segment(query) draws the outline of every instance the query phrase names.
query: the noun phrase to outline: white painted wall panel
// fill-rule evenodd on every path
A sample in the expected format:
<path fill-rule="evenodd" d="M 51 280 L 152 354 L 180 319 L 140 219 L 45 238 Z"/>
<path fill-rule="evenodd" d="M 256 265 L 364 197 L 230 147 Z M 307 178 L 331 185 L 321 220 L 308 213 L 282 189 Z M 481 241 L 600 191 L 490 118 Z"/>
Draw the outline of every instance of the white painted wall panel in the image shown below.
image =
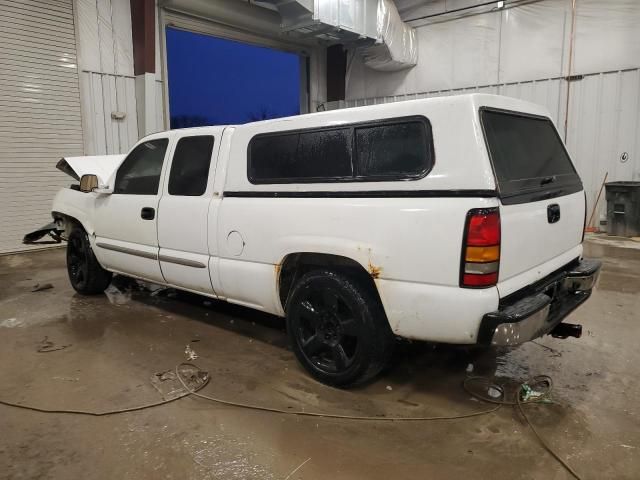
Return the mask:
<path fill-rule="evenodd" d="M 640 67 L 640 2 L 636 0 L 577 0 L 576 4 L 577 8 L 575 41 L 574 72 L 583 74 Z"/>
<path fill-rule="evenodd" d="M 511 82 L 535 79 L 560 77 L 566 69 L 568 62 L 568 55 L 565 51 L 569 41 L 571 18 L 571 3 L 566 0 L 551 0 L 502 11 L 501 15 L 500 40 L 500 82 Z"/>
<path fill-rule="evenodd" d="M 453 34 L 451 38 L 453 47 L 452 70 L 452 87 L 495 84 L 498 80 L 499 38 L 496 34 L 500 27 L 500 12 L 464 18 L 457 22 L 452 30 Z"/>
<path fill-rule="evenodd" d="M 424 92 L 558 77 L 568 75 L 572 17 L 571 0 L 545 0 L 510 8 L 438 22 L 437 18 L 416 22 L 419 50 L 418 65 L 401 76 L 393 76 L 362 67 L 358 58 L 352 60 L 353 70 L 348 73 L 346 99 L 404 93 Z M 571 74 L 588 74 L 640 67 L 640 2 L 636 0 L 576 0 L 575 38 Z M 453 9 L 452 3 L 446 2 L 445 9 Z M 415 15 L 403 14 L 405 19 Z"/>
<path fill-rule="evenodd" d="M 585 76 L 583 80 L 572 82 L 570 92 L 569 125 L 567 140 L 568 147 L 584 182 L 590 213 L 605 175 L 608 171 L 608 181 L 627 180 L 640 180 L 640 70 L 635 70 L 613 72 Z M 605 218 L 606 212 L 604 196 L 598 205 L 596 220 Z M 622 160 L 623 153 L 627 153 L 627 161 Z"/>
<path fill-rule="evenodd" d="M 69 183 L 69 177 L 55 169 L 56 162 L 64 155 L 82 155 L 83 145 L 72 0 L 14 1 L 0 0 L 3 15 L 0 35 L 0 143 L 0 253 L 26 250 L 32 248 L 20 244 L 24 234 L 50 221 L 50 204 L 57 190 Z"/>
<path fill-rule="evenodd" d="M 159 19 L 159 12 L 158 1 L 156 0 L 155 17 L 155 22 L 156 26 L 155 33 L 155 65 L 156 77 L 159 81 L 163 79 L 162 56 L 163 48 L 161 40 L 161 33 Z"/>
<path fill-rule="evenodd" d="M 416 67 L 398 72 L 378 72 L 365 67 L 359 53 L 351 54 L 346 84 L 346 98 L 373 97 L 410 93 L 417 91 L 428 91 L 443 90 L 466 86 L 494 84 L 498 82 L 500 12 L 463 18 L 458 21 L 435 24 L 417 29 L 419 61 Z"/>
<path fill-rule="evenodd" d="M 547 80 L 513 83 L 501 84 L 496 93 L 529 101 L 545 106 L 549 110 L 552 119 L 561 131 L 564 124 L 564 113 L 566 105 L 566 85 L 564 81 L 560 79 L 549 79 Z"/>
<path fill-rule="evenodd" d="M 453 87 L 453 44 L 452 39 L 453 33 L 446 24 L 437 24 L 428 29 L 421 28 L 417 30 L 419 60 L 417 65 L 411 69 L 416 71 L 415 75 L 420 81 L 416 87 L 423 91 L 449 89 Z M 349 92 L 347 87 L 347 98 L 349 98 Z"/>
<path fill-rule="evenodd" d="M 111 0 L 97 0 L 97 17 L 98 33 L 101 67 L 100 72 L 116 74 L 116 70 L 114 34 L 112 22 Z"/>
<path fill-rule="evenodd" d="M 96 73 L 82 72 L 81 79 L 83 102 L 85 137 L 85 149 L 92 154 L 109 154 L 124 153 L 128 151 L 138 139 L 135 90 L 135 78 Z M 121 112 L 125 114 L 125 118 L 120 120 L 112 118 L 112 113 Z"/>
<path fill-rule="evenodd" d="M 118 127 L 119 142 L 120 152 L 124 152 L 131 148 L 138 140 L 135 89 L 135 79 L 124 77 L 116 77 L 116 85 L 118 105 L 117 105 L 118 111 L 127 113 L 124 121 L 117 121 Z"/>
<path fill-rule="evenodd" d="M 132 42 L 130 5 L 128 0 L 75 0 L 77 7 L 78 31 L 79 37 L 78 62 L 81 70 L 88 71 L 133 76 L 133 47 Z"/>
<path fill-rule="evenodd" d="M 129 0 L 75 0 L 77 7 L 78 29 L 80 40 L 78 63 L 81 74 L 80 81 L 81 89 L 85 153 L 90 154 L 109 154 L 126 152 L 138 139 L 135 87 L 135 81 L 133 77 L 133 53 L 130 4 Z M 112 114 L 117 112 L 125 113 L 125 118 L 121 120 L 112 119 Z"/>
<path fill-rule="evenodd" d="M 75 0 L 76 10 L 76 16 L 78 24 L 78 61 L 80 69 L 97 72 L 101 70 L 100 47 L 97 18 L 97 5 L 95 0 Z"/>
<path fill-rule="evenodd" d="M 112 8 L 112 24 L 115 49 L 116 73 L 122 75 L 133 76 L 134 72 L 133 67 L 133 51 L 130 0 L 111 0 Z"/>
<path fill-rule="evenodd" d="M 156 107 L 155 112 L 156 116 L 155 121 L 155 131 L 160 131 L 165 130 L 170 127 L 165 124 L 163 104 L 163 83 L 157 80 L 155 83 L 156 87 L 155 91 Z"/>

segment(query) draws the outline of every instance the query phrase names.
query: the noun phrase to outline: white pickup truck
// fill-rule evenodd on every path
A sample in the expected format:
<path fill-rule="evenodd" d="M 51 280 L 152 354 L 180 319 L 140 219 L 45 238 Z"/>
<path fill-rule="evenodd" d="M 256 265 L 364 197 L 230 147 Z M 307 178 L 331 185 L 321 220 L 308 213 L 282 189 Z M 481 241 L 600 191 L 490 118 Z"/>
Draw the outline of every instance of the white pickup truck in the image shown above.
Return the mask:
<path fill-rule="evenodd" d="M 57 166 L 81 182 L 58 192 L 51 211 L 60 234 L 68 241 L 67 260 L 71 284 L 80 294 L 94 294 L 105 290 L 113 272 L 193 292 L 285 317 L 291 345 L 301 364 L 316 378 L 331 385 L 346 386 L 373 378 L 388 361 L 396 337 L 457 344 L 514 345 L 545 335 L 579 336 L 580 326 L 560 322 L 590 296 L 599 272 L 600 263 L 581 258 L 586 205 L 582 183 L 545 108 L 506 97 L 476 94 L 411 101 L 311 114 L 234 126 L 205 127 L 156 133 L 143 138 L 127 155 L 63 158 Z"/>

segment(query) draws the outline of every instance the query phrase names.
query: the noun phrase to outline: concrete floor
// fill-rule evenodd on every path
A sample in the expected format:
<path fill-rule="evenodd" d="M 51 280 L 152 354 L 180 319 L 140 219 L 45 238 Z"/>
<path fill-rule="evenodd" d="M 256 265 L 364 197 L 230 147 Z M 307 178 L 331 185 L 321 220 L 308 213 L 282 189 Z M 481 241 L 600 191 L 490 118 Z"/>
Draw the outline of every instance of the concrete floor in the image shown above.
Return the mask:
<path fill-rule="evenodd" d="M 141 293 L 109 299 L 104 294 L 86 299 L 75 294 L 67 282 L 63 250 L 0 257 L 0 398 L 48 408 L 105 410 L 156 401 L 161 397 L 149 381 L 153 373 L 166 370 L 184 360 L 186 344 L 198 354 L 197 364 L 213 377 L 205 392 L 225 399 L 290 409 L 362 415 L 428 416 L 463 414 L 488 408 L 472 398 L 460 388 L 470 362 L 476 374 L 518 381 L 543 372 L 555 380 L 554 405 L 527 405 L 527 413 L 542 435 L 585 478 L 640 478 L 640 351 L 638 347 L 640 315 L 640 250 L 613 248 L 602 242 L 591 246 L 591 254 L 606 255 L 599 290 L 570 320 L 585 325 L 583 339 L 558 340 L 548 337 L 539 341 L 545 348 L 531 342 L 518 348 L 472 352 L 462 348 L 416 344 L 402 347 L 390 371 L 369 386 L 349 391 L 334 390 L 314 382 L 301 369 L 288 349 L 281 319 L 193 296 L 166 297 Z M 37 413 L 0 405 L 0 477 L 14 479 L 158 479 L 414 479 L 421 478 L 564 479 L 570 476 L 539 444 L 519 415 L 509 407 L 485 416 L 459 420 L 406 423 L 363 422 L 289 416 L 216 405 L 193 397 L 153 409 L 101 418 Z M 64 349 L 47 353 L 36 352 L 44 337 Z M 53 288 L 32 293 L 33 285 L 51 283 Z"/>

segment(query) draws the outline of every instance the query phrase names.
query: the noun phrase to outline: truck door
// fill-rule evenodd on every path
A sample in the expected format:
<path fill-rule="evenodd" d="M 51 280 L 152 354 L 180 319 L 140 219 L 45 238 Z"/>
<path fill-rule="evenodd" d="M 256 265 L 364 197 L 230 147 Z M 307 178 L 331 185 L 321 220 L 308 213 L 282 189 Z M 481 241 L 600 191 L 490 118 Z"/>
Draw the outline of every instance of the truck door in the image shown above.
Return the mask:
<path fill-rule="evenodd" d="M 95 254 L 103 265 L 109 269 L 153 281 L 164 282 L 158 260 L 157 215 L 163 166 L 169 143 L 169 137 L 158 135 L 140 143 L 129 153 L 120 166 L 116 174 L 112 195 L 98 195 L 95 204 L 94 227 L 96 239 Z"/>
<path fill-rule="evenodd" d="M 209 274 L 208 223 L 208 212 L 213 194 L 213 185 L 219 141 L 222 127 L 219 134 L 216 130 L 211 130 L 206 134 L 195 132 L 180 137 L 176 142 L 159 206 L 158 227 L 159 257 L 161 269 L 166 283 L 205 294 L 215 294 Z"/>

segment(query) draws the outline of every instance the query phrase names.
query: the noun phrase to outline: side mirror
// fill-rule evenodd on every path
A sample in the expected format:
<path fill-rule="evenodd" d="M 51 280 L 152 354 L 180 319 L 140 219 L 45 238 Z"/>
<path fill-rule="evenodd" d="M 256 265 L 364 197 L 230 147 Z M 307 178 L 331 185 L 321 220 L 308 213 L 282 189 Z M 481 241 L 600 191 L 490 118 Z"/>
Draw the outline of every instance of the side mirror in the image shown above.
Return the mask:
<path fill-rule="evenodd" d="M 98 176 L 91 174 L 86 174 L 81 177 L 80 182 L 80 191 L 86 193 L 91 192 L 98 187 Z"/>
<path fill-rule="evenodd" d="M 97 176 L 92 174 L 86 174 L 81 177 L 80 182 L 80 191 L 86 193 L 90 192 L 94 192 L 100 194 L 110 194 L 114 192 L 109 186 L 105 185 L 100 185 L 99 181 Z"/>

